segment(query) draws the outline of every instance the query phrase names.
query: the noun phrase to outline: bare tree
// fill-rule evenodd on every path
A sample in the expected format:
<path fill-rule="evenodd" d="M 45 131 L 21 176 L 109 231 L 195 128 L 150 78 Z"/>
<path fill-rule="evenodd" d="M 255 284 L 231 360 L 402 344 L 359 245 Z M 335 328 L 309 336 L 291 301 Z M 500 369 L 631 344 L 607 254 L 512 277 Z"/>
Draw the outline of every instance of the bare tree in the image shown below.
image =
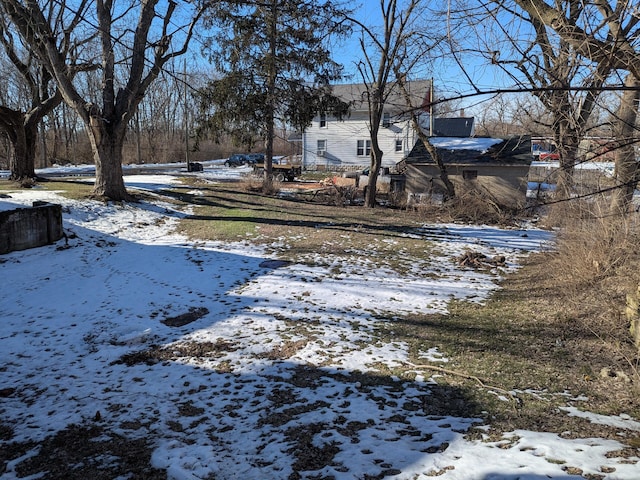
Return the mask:
<path fill-rule="evenodd" d="M 572 190 L 574 164 L 581 162 L 578 147 L 589 127 L 589 119 L 611 68 L 608 62 L 597 63 L 582 55 L 582 51 L 546 25 L 539 17 L 522 5 L 527 2 L 496 0 L 487 3 L 471 4 L 463 0 L 457 3 L 458 9 L 451 12 L 452 21 L 461 26 L 461 32 L 473 31 L 479 44 L 478 49 L 488 65 L 501 70 L 518 86 L 534 95 L 545 108 L 547 113 L 536 120 L 542 130 L 550 132 L 559 153 L 560 161 L 556 194 L 562 198 L 570 198 Z M 580 2 L 559 0 L 553 3 L 557 9 L 576 22 L 580 15 Z M 526 110 L 522 110 L 520 115 L 526 116 Z"/>
<path fill-rule="evenodd" d="M 91 153 L 89 148 L 87 156 L 83 155 L 83 149 L 81 146 L 81 139 L 88 143 L 88 139 L 86 135 L 82 135 L 82 125 L 75 111 L 68 106 L 63 102 L 49 115 L 50 121 L 50 129 L 48 133 L 52 161 L 60 161 L 68 163 L 72 163 L 85 162 L 91 159 Z"/>
<path fill-rule="evenodd" d="M 13 67 L 22 86 L 26 92 L 26 98 L 24 103 L 12 96 L 6 95 L 0 107 L 0 129 L 5 132 L 13 148 L 13 153 L 9 161 L 10 179 L 28 185 L 36 178 L 35 169 L 35 157 L 38 140 L 38 128 L 43 118 L 57 106 L 62 100 L 62 96 L 53 84 L 51 75 L 24 49 L 19 44 L 5 22 L 6 18 L 0 9 L 0 43 L 9 62 Z M 5 73 L 5 80 L 9 77 Z"/>
<path fill-rule="evenodd" d="M 413 34 L 412 41 L 404 43 L 400 48 L 397 60 L 393 67 L 395 78 L 395 87 L 398 88 L 404 99 L 407 114 L 410 120 L 410 124 L 417 136 L 436 165 L 440 173 L 440 179 L 445 188 L 444 200 L 451 200 L 456 197 L 455 186 L 449 177 L 447 168 L 436 147 L 430 142 L 430 135 L 432 135 L 434 95 L 433 81 L 429 82 L 428 103 L 424 97 L 412 96 L 407 85 L 407 72 L 412 70 L 421 60 L 422 56 L 433 48 L 431 42 L 423 42 L 424 38 Z M 427 134 L 424 122 L 424 114 L 427 109 L 429 113 L 429 134 Z"/>
<path fill-rule="evenodd" d="M 418 114 L 419 109 L 412 104 L 411 97 L 407 89 L 404 75 L 398 75 L 398 86 L 401 90 L 408 107 L 412 125 L 416 133 L 419 140 L 423 143 L 424 147 L 436 164 L 440 173 L 440 178 L 446 190 L 445 200 L 450 200 L 456 197 L 454 184 L 449 177 L 447 168 L 436 147 L 430 141 L 430 137 L 426 134 Z"/>
<path fill-rule="evenodd" d="M 96 170 L 94 195 L 119 200 L 129 199 L 122 176 L 122 150 L 128 124 L 149 87 L 168 60 L 185 53 L 201 11 L 199 3 L 180 3 L 181 14 L 176 13 L 178 4 L 172 0 L 162 4 L 159 0 L 150 0 L 125 5 L 111 0 L 81 0 L 76 2 L 56 1 L 39 2 L 35 0 L 0 0 L 7 14 L 29 48 L 55 79 L 65 102 L 75 110 L 81 118 L 90 139 Z M 101 80 L 98 101 L 93 101 L 84 94 L 74 76 L 81 67 L 86 68 L 87 62 L 99 69 Z M 84 58 L 84 47 L 96 42 L 100 53 L 100 62 L 94 64 L 93 59 Z M 64 22 L 62 35 L 55 35 L 54 22 Z M 116 56 L 121 52 L 127 52 L 125 57 Z"/>
<path fill-rule="evenodd" d="M 186 146 L 185 136 L 190 134 L 185 128 L 185 112 L 194 112 L 197 108 L 195 100 L 190 93 L 198 88 L 198 81 L 205 78 L 204 74 L 198 75 L 198 72 L 184 72 L 178 71 L 179 66 L 175 62 L 171 62 L 150 88 L 138 107 L 134 120 L 134 145 L 125 145 L 125 156 L 130 149 L 130 159 L 136 159 L 136 163 L 149 161 L 160 162 L 176 161 L 176 158 L 184 158 L 184 150 Z M 189 90 L 189 95 L 185 95 L 185 88 Z"/>
<path fill-rule="evenodd" d="M 633 194 L 637 186 L 640 175 L 640 170 L 636 153 L 638 138 L 637 118 L 640 99 L 640 78 L 629 72 L 624 83 L 627 88 L 622 94 L 619 107 L 616 113 L 616 120 L 614 124 L 614 137 L 616 141 L 615 160 L 616 164 L 615 175 L 620 188 L 615 190 L 612 205 L 612 210 L 623 214 L 627 212 L 632 202 Z"/>
<path fill-rule="evenodd" d="M 567 0 L 550 4 L 542 0 L 514 0 L 515 4 L 525 11 L 542 28 L 551 28 L 568 45 L 578 54 L 596 64 L 598 74 L 603 77 L 607 71 L 621 71 L 628 72 L 626 78 L 618 87 L 623 92 L 616 116 L 614 132 L 618 146 L 615 152 L 616 172 L 616 180 L 620 188 L 614 191 L 612 206 L 614 211 L 626 213 L 631 202 L 631 193 L 635 188 L 640 177 L 640 171 L 635 155 L 634 144 L 638 139 L 636 124 L 640 95 L 639 87 L 640 77 L 640 18 L 637 2 L 605 0 L 594 0 L 587 2 L 580 0 Z"/>
<path fill-rule="evenodd" d="M 475 117 L 474 128 L 475 134 L 479 136 L 488 136 L 505 137 L 516 134 L 529 134 L 542 131 L 547 134 L 549 130 L 539 124 L 544 120 L 544 110 L 528 95 L 525 101 L 521 95 L 515 95 L 503 93 L 492 96 L 490 101 L 484 102 L 485 108 Z"/>
<path fill-rule="evenodd" d="M 375 206 L 377 178 L 382 164 L 383 152 L 378 141 L 378 134 L 383 121 L 385 105 L 394 88 L 398 88 L 395 76 L 397 72 L 406 76 L 411 72 L 406 63 L 408 58 L 410 64 L 415 65 L 415 59 L 407 57 L 411 53 L 418 55 L 426 52 L 417 52 L 409 46 L 424 30 L 424 24 L 418 28 L 416 21 L 418 19 L 423 2 L 419 0 L 410 0 L 405 2 L 394 0 L 380 0 L 380 10 L 382 18 L 382 32 L 354 18 L 349 19 L 363 32 L 359 43 L 365 58 L 358 64 L 358 70 L 365 86 L 369 113 L 368 125 L 371 141 L 371 156 L 370 173 L 366 192 L 365 205 L 370 208 Z"/>

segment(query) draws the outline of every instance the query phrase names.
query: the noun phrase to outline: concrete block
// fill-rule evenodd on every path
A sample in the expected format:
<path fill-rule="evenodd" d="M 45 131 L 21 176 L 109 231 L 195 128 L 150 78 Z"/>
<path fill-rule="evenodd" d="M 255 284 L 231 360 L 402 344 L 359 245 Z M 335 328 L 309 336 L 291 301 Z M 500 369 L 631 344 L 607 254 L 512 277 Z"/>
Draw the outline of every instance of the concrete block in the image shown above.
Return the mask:
<path fill-rule="evenodd" d="M 62 218 L 62 206 L 43 202 L 34 202 L 34 206 L 30 208 L 21 208 L 5 211 L 0 211 L 0 254 L 37 247 L 53 243 L 63 237 Z"/>

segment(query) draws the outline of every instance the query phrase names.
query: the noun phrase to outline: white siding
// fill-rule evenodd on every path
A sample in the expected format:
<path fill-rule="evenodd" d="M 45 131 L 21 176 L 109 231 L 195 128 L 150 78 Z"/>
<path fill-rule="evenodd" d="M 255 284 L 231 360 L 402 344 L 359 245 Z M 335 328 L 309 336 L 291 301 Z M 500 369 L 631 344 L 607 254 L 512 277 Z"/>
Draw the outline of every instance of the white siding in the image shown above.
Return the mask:
<path fill-rule="evenodd" d="M 370 134 L 367 127 L 368 121 L 368 112 L 355 111 L 347 118 L 340 120 L 330 116 L 326 116 L 326 127 L 320 127 L 320 117 L 316 116 L 311 125 L 303 134 L 303 164 L 306 168 L 343 169 L 366 167 L 370 165 L 370 156 L 357 156 L 357 140 L 370 140 Z M 378 136 L 378 140 L 383 153 L 382 165 L 386 167 L 392 167 L 409 153 L 415 142 L 415 136 L 407 121 L 391 117 L 391 125 L 387 128 L 381 127 Z M 326 140 L 326 150 L 323 156 L 317 156 L 317 150 L 318 140 Z M 396 152 L 396 140 L 401 140 L 403 147 L 401 151 Z"/>

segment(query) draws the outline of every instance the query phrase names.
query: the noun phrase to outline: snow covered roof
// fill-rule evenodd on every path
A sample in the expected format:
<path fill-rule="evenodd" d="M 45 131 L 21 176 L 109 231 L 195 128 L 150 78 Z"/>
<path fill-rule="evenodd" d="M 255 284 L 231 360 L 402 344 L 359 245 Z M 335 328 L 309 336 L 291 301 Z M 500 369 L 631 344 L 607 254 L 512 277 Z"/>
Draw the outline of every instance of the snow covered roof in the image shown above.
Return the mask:
<path fill-rule="evenodd" d="M 447 137 L 432 137 L 429 142 L 437 148 L 452 150 L 474 150 L 486 152 L 491 147 L 504 141 L 504 139 L 483 137 L 471 137 L 467 138 Z"/>
<path fill-rule="evenodd" d="M 435 146 L 442 160 L 446 163 L 469 164 L 497 164 L 501 165 L 512 164 L 530 164 L 532 160 L 531 147 L 531 140 L 529 136 L 517 136 L 508 138 L 468 137 L 470 138 L 446 137 L 430 137 L 430 143 Z M 434 163 L 421 140 L 417 140 L 416 144 L 406 159 L 407 163 L 413 164 L 420 163 Z"/>

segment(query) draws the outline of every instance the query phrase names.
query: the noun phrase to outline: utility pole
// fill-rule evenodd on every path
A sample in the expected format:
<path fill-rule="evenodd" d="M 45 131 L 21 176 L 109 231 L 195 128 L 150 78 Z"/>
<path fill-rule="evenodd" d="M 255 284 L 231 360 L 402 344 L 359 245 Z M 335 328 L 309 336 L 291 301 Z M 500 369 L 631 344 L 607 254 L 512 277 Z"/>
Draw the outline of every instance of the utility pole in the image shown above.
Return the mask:
<path fill-rule="evenodd" d="M 433 109 L 433 102 L 434 98 L 433 97 L 434 93 L 433 84 L 433 76 L 431 79 L 429 89 L 430 87 L 429 100 L 430 98 L 429 107 L 429 117 L 430 127 L 429 136 L 432 137 L 433 135 L 434 128 Z"/>
<path fill-rule="evenodd" d="M 186 59 L 184 59 L 184 70 L 183 74 L 184 94 L 184 126 L 185 148 L 185 155 L 187 171 L 190 172 L 191 170 L 189 151 L 189 144 L 188 121 L 189 121 L 187 100 L 188 100 L 187 93 L 188 95 L 187 88 L 188 90 L 187 78 Z"/>

